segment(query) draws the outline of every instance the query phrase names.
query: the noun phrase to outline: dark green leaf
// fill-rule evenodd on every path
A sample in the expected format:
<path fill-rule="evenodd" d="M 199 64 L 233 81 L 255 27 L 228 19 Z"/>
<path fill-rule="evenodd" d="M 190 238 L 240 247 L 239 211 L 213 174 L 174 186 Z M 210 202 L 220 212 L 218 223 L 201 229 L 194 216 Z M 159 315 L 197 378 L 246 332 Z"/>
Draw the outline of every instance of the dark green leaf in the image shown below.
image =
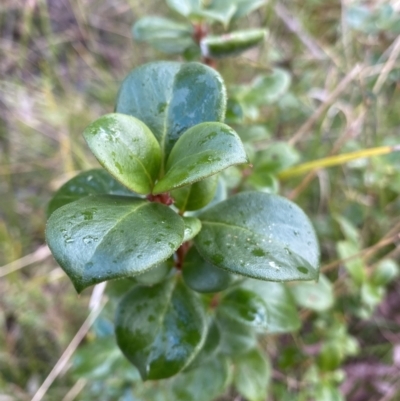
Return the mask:
<path fill-rule="evenodd" d="M 107 195 L 93 195 L 63 206 L 52 214 L 47 224 L 46 235 L 47 242 L 56 260 L 69 276 L 78 292 L 91 285 L 107 280 L 132 276 L 142 273 L 170 257 L 181 244 L 184 236 L 184 224 L 182 218 L 166 206 L 158 203 L 152 203 L 139 199 Z"/>
<path fill-rule="evenodd" d="M 88 126 L 85 130 L 83 134 L 91 150 L 99 161 L 108 171 L 111 175 L 130 189 L 141 194 L 149 194 L 153 188 L 155 180 L 158 176 L 160 168 L 161 156 L 160 148 L 154 136 L 147 126 L 140 121 L 133 117 L 116 113 L 103 116 Z"/>
<path fill-rule="evenodd" d="M 241 105 L 240 102 L 233 98 L 229 98 L 227 103 L 227 107 L 225 119 L 225 123 L 230 124 L 240 124 L 243 120 L 243 110 Z"/>
<path fill-rule="evenodd" d="M 199 217 L 202 222 L 202 230 L 196 237 L 194 241 L 201 255 L 216 266 L 237 274 L 264 280 L 278 281 L 293 280 L 308 280 L 317 279 L 319 268 L 319 246 L 312 226 L 304 212 L 297 206 L 291 202 L 277 195 L 253 192 L 244 192 L 216 205 L 202 213 Z"/>
<path fill-rule="evenodd" d="M 183 217 L 185 227 L 184 232 L 184 238 L 183 242 L 185 242 L 189 241 L 195 237 L 199 232 L 201 229 L 201 221 L 195 217 Z"/>
<path fill-rule="evenodd" d="M 264 301 L 267 308 L 268 323 L 267 328 L 267 333 L 283 333 L 296 331 L 300 327 L 301 323 L 298 314 L 294 300 L 291 295 L 290 291 L 281 283 L 267 282 L 256 280 L 247 280 L 240 286 L 258 294 Z"/>
<path fill-rule="evenodd" d="M 244 288 L 235 288 L 223 297 L 218 307 L 218 312 L 229 316 L 233 320 L 245 325 L 267 329 L 268 323 L 267 308 L 263 299 L 256 293 Z"/>
<path fill-rule="evenodd" d="M 218 181 L 218 175 L 216 174 L 196 183 L 172 191 L 171 194 L 175 201 L 175 206 L 179 208 L 181 212 L 188 211 L 197 210 L 202 208 L 208 204 L 214 197 L 217 189 Z"/>
<path fill-rule="evenodd" d="M 217 322 L 220 329 L 221 337 L 220 347 L 219 349 L 223 354 L 232 355 L 238 355 L 247 351 L 256 346 L 257 342 L 256 332 L 253 327 L 239 323 L 228 316 L 223 314 L 217 314 L 218 320 Z"/>
<path fill-rule="evenodd" d="M 143 379 L 160 379 L 173 376 L 187 366 L 199 351 L 204 343 L 206 335 L 206 321 L 204 312 L 201 304 L 197 297 L 179 279 L 173 278 L 152 287 L 136 287 L 127 294 L 121 301 L 116 314 L 116 333 L 118 345 L 126 356 L 138 369 Z"/>
<path fill-rule="evenodd" d="M 138 41 L 147 41 L 156 49 L 166 53 L 181 53 L 195 44 L 192 38 L 193 30 L 191 25 L 179 23 L 173 20 L 161 17 L 149 16 L 150 17 L 145 17 L 136 22 L 132 30 L 134 38 Z"/>
<path fill-rule="evenodd" d="M 262 192 L 276 194 L 279 190 L 279 182 L 275 175 L 255 172 L 251 174 L 247 180 L 247 184 L 249 184 L 252 188 Z"/>
<path fill-rule="evenodd" d="M 262 351 L 256 348 L 255 348 L 244 354 L 241 355 L 234 359 L 235 365 L 234 384 L 238 392 L 248 401 L 264 401 L 267 397 L 267 390 L 271 376 L 271 368 L 270 363 Z"/>
<path fill-rule="evenodd" d="M 130 191 L 113 178 L 108 172 L 103 169 L 91 169 L 93 170 L 84 171 L 68 181 L 56 192 L 49 204 L 47 214 L 49 216 L 57 209 L 62 206 L 80 199 L 89 195 L 102 194 L 106 194 L 130 196 L 136 196 L 136 194 Z"/>
<path fill-rule="evenodd" d="M 320 275 L 318 282 L 302 282 L 296 283 L 289 287 L 290 290 L 298 305 L 312 310 L 321 312 L 327 310 L 333 306 L 334 301 L 334 297 L 332 285 L 328 279 L 324 275 Z"/>
<path fill-rule="evenodd" d="M 226 107 L 226 94 L 222 79 L 218 73 L 210 67 L 197 63 L 156 62 L 147 64 L 133 70 L 123 82 L 119 92 L 116 104 L 116 111 L 134 116 L 144 122 L 151 130 L 159 142 L 163 153 L 165 162 L 174 144 L 187 129 L 200 123 L 208 121 L 223 121 Z"/>
<path fill-rule="evenodd" d="M 207 362 L 214 357 L 219 347 L 220 343 L 220 330 L 214 320 L 209 327 L 206 340 L 202 349 L 201 350 L 187 368 L 187 370 L 195 368 Z"/>
<path fill-rule="evenodd" d="M 201 47 L 203 56 L 214 58 L 219 58 L 233 56 L 241 53 L 255 46 L 264 40 L 267 32 L 263 29 L 253 29 L 249 30 L 237 31 L 220 36 L 207 36 L 201 41 L 200 46 Z"/>
<path fill-rule="evenodd" d="M 192 247 L 185 257 L 183 265 L 183 277 L 187 285 L 194 290 L 203 293 L 218 292 L 227 288 L 234 280 L 233 276 L 225 271 L 208 263 L 201 257 L 196 249 Z"/>
<path fill-rule="evenodd" d="M 169 156 L 166 167 L 166 174 L 157 183 L 154 189 L 154 193 L 161 193 L 190 184 L 215 174 L 225 169 L 230 166 L 247 162 L 247 157 L 242 143 L 238 135 L 229 127 L 222 123 L 201 123 L 187 130 L 178 140 L 172 150 Z"/>

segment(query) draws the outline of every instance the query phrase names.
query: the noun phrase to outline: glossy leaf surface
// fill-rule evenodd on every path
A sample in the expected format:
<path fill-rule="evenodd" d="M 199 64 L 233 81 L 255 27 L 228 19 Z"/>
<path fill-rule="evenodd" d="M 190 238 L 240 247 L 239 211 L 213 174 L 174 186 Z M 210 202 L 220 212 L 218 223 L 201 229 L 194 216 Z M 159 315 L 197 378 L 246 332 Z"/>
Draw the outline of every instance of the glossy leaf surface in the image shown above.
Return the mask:
<path fill-rule="evenodd" d="M 55 258 L 70 278 L 78 292 L 91 285 L 107 280 L 132 276 L 142 273 L 170 257 L 181 244 L 184 236 L 184 224 L 182 218 L 166 206 L 161 204 L 133 198 L 107 195 L 96 195 L 87 197 L 59 208 L 51 216 L 47 224 L 46 235 L 47 242 Z"/>
<path fill-rule="evenodd" d="M 253 29 L 247 30 L 233 32 L 220 36 L 208 36 L 201 40 L 200 45 L 204 56 L 214 58 L 219 58 L 237 55 L 253 47 L 263 41 L 266 35 L 266 31 L 262 29 Z"/>
<path fill-rule="evenodd" d="M 238 392 L 248 401 L 264 401 L 267 397 L 267 390 L 271 376 L 271 368 L 270 363 L 262 351 L 256 348 L 234 359 L 235 365 L 234 384 Z"/>
<path fill-rule="evenodd" d="M 160 148 L 154 136 L 147 126 L 140 121 L 133 117 L 116 113 L 103 116 L 88 126 L 85 130 L 83 134 L 91 150 L 102 165 L 111 175 L 130 189 L 141 194 L 149 194 L 154 186 L 154 182 L 159 173 L 161 160 L 161 155 Z"/>
<path fill-rule="evenodd" d="M 303 282 L 295 283 L 289 287 L 290 290 L 298 305 L 313 310 L 321 312 L 327 310 L 333 306 L 334 301 L 334 297 L 332 285 L 328 279 L 324 275 L 320 275 L 318 282 Z"/>
<path fill-rule="evenodd" d="M 239 164 L 247 162 L 247 157 L 242 143 L 238 135 L 229 127 L 222 123 L 202 123 L 187 130 L 177 141 L 170 154 L 167 163 L 165 176 L 158 181 L 154 189 L 155 194 L 164 192 L 193 183 L 217 173 L 232 165 Z"/>
<path fill-rule="evenodd" d="M 123 82 L 119 92 L 116 104 L 116 111 L 134 116 L 145 123 L 156 137 L 161 147 L 165 161 L 174 144 L 187 129 L 203 122 L 210 121 L 223 121 L 226 107 L 226 94 L 222 79 L 218 73 L 209 67 L 198 63 L 154 62 L 139 67 L 132 71 Z"/>
<path fill-rule="evenodd" d="M 296 307 L 295 302 L 290 292 L 283 283 L 266 282 L 258 280 L 247 280 L 240 286 L 258 294 L 264 301 L 267 308 L 268 323 L 266 329 L 268 333 L 283 333 L 295 331 L 299 328 L 301 324 Z"/>
<path fill-rule="evenodd" d="M 202 222 L 202 230 L 195 239 L 195 243 L 201 255 L 207 260 L 218 267 L 225 269 L 233 273 L 264 280 L 278 281 L 291 280 L 310 280 L 318 278 L 319 264 L 319 246 L 312 225 L 302 210 L 290 201 L 276 195 L 254 192 L 243 192 L 207 210 L 199 216 Z"/>
<path fill-rule="evenodd" d="M 85 171 L 72 178 L 59 188 L 49 203 L 47 214 L 49 216 L 57 209 L 62 206 L 80 199 L 89 195 L 103 194 L 107 194 L 129 196 L 138 196 L 131 191 L 130 191 L 111 176 L 108 172 L 103 169 L 90 169 L 92 170 Z"/>
<path fill-rule="evenodd" d="M 194 44 L 192 37 L 193 30 L 191 26 L 187 24 L 183 24 L 167 18 L 153 16 L 145 17 L 136 22 L 132 29 L 133 36 L 138 41 L 147 41 L 155 48 L 160 51 L 173 54 L 176 53 L 181 53 Z"/>
<path fill-rule="evenodd" d="M 191 211 L 200 209 L 204 207 L 211 202 L 216 192 L 218 183 L 218 175 L 213 175 L 201 181 L 195 183 L 172 191 L 171 194 L 175 201 L 175 206 L 179 208 L 180 211 Z"/>
<path fill-rule="evenodd" d="M 198 219 L 194 217 L 183 217 L 185 229 L 184 227 L 184 238 L 183 243 L 192 239 L 200 232 L 201 228 L 201 221 Z"/>
<path fill-rule="evenodd" d="M 216 353 L 219 348 L 221 338 L 220 331 L 214 319 L 209 326 L 205 343 L 201 350 L 187 368 L 188 371 L 199 366 L 207 362 L 212 358 L 214 358 Z"/>
<path fill-rule="evenodd" d="M 248 289 L 240 288 L 235 288 L 227 293 L 222 299 L 218 308 L 219 313 L 222 313 L 227 315 L 233 320 L 246 325 L 263 328 L 267 328 L 268 324 L 268 316 L 267 307 L 263 299 L 256 293 Z"/>
<path fill-rule="evenodd" d="M 233 276 L 227 272 L 206 262 L 199 254 L 195 247 L 192 247 L 185 257 L 183 265 L 183 277 L 187 285 L 194 290 L 198 292 L 205 293 L 219 292 L 227 288 L 234 280 Z"/>
<path fill-rule="evenodd" d="M 173 376 L 184 368 L 196 356 L 204 342 L 206 335 L 206 322 L 204 312 L 201 304 L 197 297 L 178 279 L 173 278 L 152 287 L 145 287 L 137 286 L 126 295 L 121 301 L 116 314 L 116 335 L 118 344 L 124 354 L 138 369 L 143 379 L 161 379 Z"/>

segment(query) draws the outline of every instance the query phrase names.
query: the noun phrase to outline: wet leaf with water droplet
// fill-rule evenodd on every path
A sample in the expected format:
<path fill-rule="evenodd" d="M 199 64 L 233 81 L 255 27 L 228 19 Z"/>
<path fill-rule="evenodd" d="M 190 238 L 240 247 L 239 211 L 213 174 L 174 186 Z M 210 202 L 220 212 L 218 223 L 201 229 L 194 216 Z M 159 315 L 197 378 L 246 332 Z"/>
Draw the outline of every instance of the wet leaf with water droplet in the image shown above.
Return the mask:
<path fill-rule="evenodd" d="M 243 324 L 260 328 L 266 328 L 268 323 L 267 308 L 263 299 L 258 294 L 251 291 L 251 290 L 240 288 L 234 288 L 223 297 L 218 307 L 218 313 L 227 314 L 231 319 Z"/>
<path fill-rule="evenodd" d="M 83 134 L 90 148 L 100 163 L 111 175 L 128 188 L 140 194 L 150 194 L 160 170 L 161 156 L 161 149 L 156 139 L 150 130 L 145 124 L 134 117 L 116 113 L 112 113 L 103 116 L 88 126 L 85 130 Z"/>
<path fill-rule="evenodd" d="M 167 162 L 165 175 L 156 185 L 154 189 L 154 193 L 161 193 L 190 184 L 215 174 L 223 170 L 232 165 L 246 163 L 248 160 L 242 143 L 239 137 L 233 129 L 223 123 L 211 122 L 206 122 L 197 125 L 187 130 L 178 140 L 172 149 Z"/>
<path fill-rule="evenodd" d="M 280 333 L 293 332 L 300 328 L 301 323 L 298 314 L 294 299 L 285 284 L 251 279 L 247 279 L 241 285 L 241 287 L 255 293 L 262 298 L 267 309 L 267 324 L 264 328 L 267 333 Z"/>
<path fill-rule="evenodd" d="M 144 122 L 152 131 L 160 144 L 165 163 L 173 146 L 180 136 L 189 128 L 206 121 L 223 121 L 226 107 L 226 96 L 222 78 L 214 69 L 199 63 L 153 62 L 141 66 L 133 70 L 123 82 L 119 92 L 116 104 L 116 112 L 134 116 Z"/>
<path fill-rule="evenodd" d="M 207 262 L 201 257 L 196 249 L 193 246 L 186 255 L 183 265 L 183 277 L 187 285 L 194 290 L 198 292 L 205 293 L 219 292 L 227 288 L 234 280 L 234 276 L 223 270 Z"/>
<path fill-rule="evenodd" d="M 83 172 L 66 182 L 55 194 L 49 203 L 47 213 L 48 217 L 58 208 L 72 202 L 80 199 L 89 195 L 102 194 L 107 194 L 129 196 L 136 196 L 138 195 L 129 190 L 112 177 L 108 172 L 103 169 L 92 169 Z"/>
<path fill-rule="evenodd" d="M 312 225 L 302 210 L 291 202 L 277 195 L 255 192 L 243 192 L 210 208 L 198 216 L 202 222 L 202 229 L 194 240 L 196 246 L 203 257 L 218 267 L 233 273 L 264 280 L 278 281 L 301 280 L 310 280 L 318 278 L 319 268 L 319 246 Z"/>
<path fill-rule="evenodd" d="M 184 242 L 190 241 L 192 239 L 200 232 L 201 228 L 201 221 L 195 217 L 188 217 L 184 216 L 183 218 L 185 226 L 184 233 Z"/>
<path fill-rule="evenodd" d="M 195 294 L 182 283 L 180 279 L 175 277 L 152 287 L 146 287 L 138 286 L 131 290 L 120 302 L 115 319 L 117 343 L 128 360 L 136 366 L 144 380 L 150 380 L 161 379 L 173 376 L 187 366 L 200 350 L 205 340 L 207 329 L 205 315 L 202 304 Z"/>
<path fill-rule="evenodd" d="M 133 276 L 144 272 L 170 257 L 183 241 L 184 231 L 183 219 L 168 207 L 158 203 L 152 203 L 138 198 L 107 195 L 93 195 L 68 204 L 56 210 L 51 216 L 47 224 L 46 235 L 47 242 L 55 258 L 70 278 L 78 292 L 91 285 L 107 280 Z M 158 224 L 163 218 L 168 224 Z M 155 233 L 154 222 L 157 223 L 157 237 Z"/>

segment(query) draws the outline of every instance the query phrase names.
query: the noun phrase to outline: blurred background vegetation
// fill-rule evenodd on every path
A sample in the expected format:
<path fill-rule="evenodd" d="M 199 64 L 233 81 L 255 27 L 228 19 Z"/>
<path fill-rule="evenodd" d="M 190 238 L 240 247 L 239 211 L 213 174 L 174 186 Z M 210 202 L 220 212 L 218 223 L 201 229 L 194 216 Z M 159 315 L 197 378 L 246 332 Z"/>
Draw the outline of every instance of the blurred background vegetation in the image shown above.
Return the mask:
<path fill-rule="evenodd" d="M 148 61 L 178 58 L 160 53 L 145 44 L 133 42 L 131 32 L 132 24 L 146 14 L 176 17 L 161 0 L 1 0 L 0 5 L 0 401 L 30 400 L 50 372 L 89 314 L 90 289 L 78 297 L 66 276 L 51 258 L 44 241 L 47 202 L 60 185 L 78 172 L 98 165 L 80 134 L 91 121 L 113 110 L 115 97 L 121 81 L 132 68 Z M 300 332 L 278 336 L 268 336 L 263 343 L 273 363 L 271 400 L 294 400 L 306 384 L 301 374 L 317 359 L 319 368 L 336 374 L 329 382 L 335 382 L 345 398 L 352 401 L 394 401 L 400 399 L 400 283 L 393 275 L 383 277 L 384 286 L 356 285 L 359 275 L 373 276 L 378 266 L 391 262 L 395 273 L 400 253 L 400 155 L 394 152 L 384 156 L 362 159 L 297 177 L 280 180 L 280 193 L 291 198 L 307 211 L 316 227 L 322 248 L 322 268 L 332 283 L 336 297 L 335 306 L 323 315 L 306 309 L 299 311 L 304 325 Z M 263 45 L 238 57 L 219 62 L 218 69 L 229 84 L 247 84 L 259 73 L 267 74 L 274 67 L 284 68 L 291 75 L 291 86 L 287 92 L 249 119 L 267 132 L 263 147 L 280 140 L 296 147 L 301 163 L 332 155 L 400 143 L 400 3 L 396 1 L 271 0 L 240 23 L 243 27 L 267 27 L 270 33 Z M 84 323 L 81 346 L 72 358 L 65 358 L 65 364 L 44 396 L 44 400 L 134 400 L 129 384 L 138 379 L 135 369 L 120 361 L 118 352 L 108 343 L 109 319 L 114 309 L 109 302 L 91 330 Z M 321 392 L 315 399 L 319 401 L 339 399 Z M 321 352 L 320 340 L 328 337 L 332 340 Z M 242 399 L 233 392 L 223 399 L 236 400 Z M 91 340 L 96 337 L 105 339 L 96 343 Z"/>

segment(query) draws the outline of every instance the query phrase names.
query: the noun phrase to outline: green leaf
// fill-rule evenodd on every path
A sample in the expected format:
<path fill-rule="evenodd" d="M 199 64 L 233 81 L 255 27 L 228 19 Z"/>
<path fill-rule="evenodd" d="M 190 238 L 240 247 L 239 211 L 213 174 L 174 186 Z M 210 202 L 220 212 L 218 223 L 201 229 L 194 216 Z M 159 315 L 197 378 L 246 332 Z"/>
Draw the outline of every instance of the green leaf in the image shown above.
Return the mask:
<path fill-rule="evenodd" d="M 171 269 L 173 265 L 173 261 L 170 259 L 156 266 L 151 268 L 143 273 L 135 276 L 135 281 L 140 284 L 150 286 L 157 284 L 163 280 L 167 276 Z"/>
<path fill-rule="evenodd" d="M 247 180 L 247 184 L 248 184 L 254 189 L 262 192 L 276 194 L 279 190 L 279 182 L 275 175 L 271 174 L 264 174 L 266 173 L 261 174 L 257 172 L 255 172 L 249 176 Z"/>
<path fill-rule="evenodd" d="M 187 130 L 179 139 L 176 143 L 171 152 L 168 159 L 165 176 L 158 181 L 154 188 L 154 194 L 161 193 L 190 184 L 215 174 L 225 169 L 230 166 L 247 162 L 247 157 L 242 143 L 239 137 L 233 129 L 222 123 L 201 123 Z"/>
<path fill-rule="evenodd" d="M 213 58 L 220 58 L 238 55 L 239 54 L 255 46 L 264 40 L 267 33 L 264 29 L 250 29 L 248 30 L 236 31 L 220 36 L 213 36 L 211 35 L 207 36 L 201 40 L 200 45 L 203 56 Z"/>
<path fill-rule="evenodd" d="M 138 41 L 145 41 L 150 43 L 155 48 L 160 51 L 171 54 L 184 52 L 188 48 L 194 45 L 194 42 L 192 38 L 193 30 L 192 26 L 188 24 L 183 24 L 167 18 L 152 16 L 145 17 L 136 22 L 132 29 L 133 36 Z"/>
<path fill-rule="evenodd" d="M 235 2 L 237 6 L 237 10 L 233 18 L 236 19 L 242 18 L 250 13 L 255 10 L 266 4 L 266 0 L 235 0 Z"/>
<path fill-rule="evenodd" d="M 53 213 L 47 223 L 46 238 L 54 257 L 70 278 L 78 292 L 91 285 L 107 280 L 132 276 L 142 273 L 170 257 L 181 244 L 184 236 L 184 224 L 182 218 L 166 206 L 161 204 L 133 198 L 107 195 L 93 195 L 63 206 Z"/>
<path fill-rule="evenodd" d="M 217 322 L 220 330 L 221 336 L 220 348 L 219 349 L 221 353 L 229 355 L 238 355 L 247 351 L 256 346 L 257 342 L 256 331 L 253 327 L 239 323 L 228 316 L 223 314 L 217 314 Z"/>
<path fill-rule="evenodd" d="M 212 321 L 209 327 L 206 340 L 201 350 L 190 364 L 185 370 L 190 370 L 199 366 L 207 362 L 212 358 L 214 358 L 220 344 L 221 335 L 218 326 L 215 321 Z"/>
<path fill-rule="evenodd" d="M 317 283 L 313 282 L 302 282 L 296 283 L 289 288 L 299 306 L 320 312 L 326 311 L 332 307 L 334 302 L 334 296 L 331 282 L 323 275 L 320 275 Z"/>
<path fill-rule="evenodd" d="M 210 3 L 208 7 L 197 11 L 194 16 L 201 18 L 199 19 L 205 18 L 213 21 L 217 21 L 221 23 L 226 27 L 228 26 L 230 21 L 235 13 L 237 9 L 236 5 L 232 4 L 231 0 L 221 0 L 215 1 L 215 0 Z"/>
<path fill-rule="evenodd" d="M 202 347 L 206 336 L 206 323 L 204 311 L 198 298 L 179 279 L 173 278 L 152 287 L 145 287 L 137 286 L 126 295 L 119 304 L 116 316 L 116 331 L 117 343 L 128 360 L 136 366 L 144 380 L 150 380 L 167 378 L 173 376 L 187 366 Z"/>
<path fill-rule="evenodd" d="M 253 173 L 261 175 L 266 174 L 277 173 L 283 170 L 288 168 L 297 163 L 300 159 L 300 155 L 298 151 L 294 148 L 288 144 L 284 142 L 276 142 L 271 144 L 267 149 L 257 152 L 254 162 L 255 167 Z"/>
<path fill-rule="evenodd" d="M 199 63 L 154 62 L 139 67 L 132 71 L 123 82 L 119 92 L 116 104 L 116 111 L 133 116 L 144 122 L 151 130 L 159 142 L 165 161 L 174 144 L 186 130 L 200 123 L 210 121 L 223 121 L 226 107 L 226 93 L 221 76 L 211 68 Z"/>
<path fill-rule="evenodd" d="M 261 328 L 267 328 L 268 322 L 267 307 L 263 299 L 257 294 L 248 289 L 240 288 L 234 288 L 223 297 L 218 307 L 218 312 L 229 316 L 233 320 L 245 325 Z"/>
<path fill-rule="evenodd" d="M 382 259 L 377 265 L 373 271 L 371 277 L 371 281 L 374 285 L 379 286 L 383 286 L 387 285 L 391 282 L 397 277 L 399 276 L 399 266 L 394 260 L 390 259 Z"/>
<path fill-rule="evenodd" d="M 267 397 L 267 390 L 271 377 L 271 366 L 269 361 L 261 350 L 255 348 L 244 354 L 241 355 L 234 360 L 235 364 L 234 384 L 238 392 L 248 401 L 264 401 Z"/>
<path fill-rule="evenodd" d="M 267 282 L 256 280 L 246 280 L 241 286 L 244 288 L 256 293 L 263 299 L 267 308 L 268 324 L 266 329 L 268 333 L 283 333 L 292 332 L 298 330 L 301 324 L 293 297 L 285 285 L 281 283 Z"/>
<path fill-rule="evenodd" d="M 201 228 L 201 221 L 195 217 L 185 217 L 187 216 L 183 217 L 185 227 L 184 232 L 184 242 L 190 241 L 192 239 L 200 232 Z"/>
<path fill-rule="evenodd" d="M 202 293 L 209 293 L 222 291 L 231 285 L 234 280 L 233 276 L 225 271 L 208 263 L 201 257 L 196 249 L 192 247 L 185 257 L 183 265 L 183 277 L 187 285 L 195 291 Z"/>
<path fill-rule="evenodd" d="M 92 169 L 83 172 L 71 179 L 59 188 L 49 203 L 47 213 L 48 217 L 56 210 L 60 207 L 80 199 L 89 195 L 102 194 L 106 194 L 130 196 L 137 196 L 136 194 L 130 191 L 113 178 L 108 172 L 103 169 Z"/>
<path fill-rule="evenodd" d="M 158 176 L 160 168 L 161 157 L 160 148 L 154 136 L 147 126 L 140 121 L 133 117 L 120 114 L 114 113 L 103 116 L 88 126 L 85 130 L 83 134 L 90 148 L 102 166 L 115 178 L 130 189 L 141 194 L 149 194 L 153 188 L 155 180 Z"/>
<path fill-rule="evenodd" d="M 209 204 L 214 197 L 217 189 L 218 183 L 218 175 L 216 174 L 196 183 L 172 191 L 171 194 L 175 201 L 175 206 L 178 207 L 181 212 L 197 210 L 202 208 Z"/>
<path fill-rule="evenodd" d="M 197 11 L 201 8 L 201 0 L 167 0 L 167 4 L 170 8 L 174 10 L 180 14 L 186 17 L 188 17 L 193 13 Z"/>
<path fill-rule="evenodd" d="M 216 205 L 202 213 L 199 217 L 202 222 L 202 230 L 194 240 L 200 254 L 211 263 L 232 273 L 264 280 L 278 281 L 295 280 L 308 280 L 317 279 L 319 270 L 319 246 L 312 226 L 304 212 L 297 206 L 291 202 L 277 195 L 253 192 L 244 192 Z"/>
<path fill-rule="evenodd" d="M 361 251 L 359 246 L 349 241 L 339 241 L 336 245 L 337 251 L 340 259 L 346 259 L 351 257 L 351 259 L 344 261 L 344 265 L 351 277 L 357 285 L 361 285 L 366 279 L 366 272 L 363 260 L 359 257 L 352 257 Z"/>
<path fill-rule="evenodd" d="M 287 92 L 291 82 L 291 78 L 288 72 L 278 68 L 273 70 L 272 74 L 258 76 L 252 83 L 250 87 L 246 88 L 245 94 L 242 98 L 243 102 L 250 105 L 261 106 L 273 103 L 279 100 L 285 92 Z"/>
<path fill-rule="evenodd" d="M 227 359 L 222 356 L 218 356 L 204 365 L 202 365 L 197 368 L 184 373 L 178 376 L 172 380 L 172 394 L 171 401 L 206 401 L 215 400 L 218 396 L 222 395 L 229 384 L 230 378 L 230 371 Z"/>

